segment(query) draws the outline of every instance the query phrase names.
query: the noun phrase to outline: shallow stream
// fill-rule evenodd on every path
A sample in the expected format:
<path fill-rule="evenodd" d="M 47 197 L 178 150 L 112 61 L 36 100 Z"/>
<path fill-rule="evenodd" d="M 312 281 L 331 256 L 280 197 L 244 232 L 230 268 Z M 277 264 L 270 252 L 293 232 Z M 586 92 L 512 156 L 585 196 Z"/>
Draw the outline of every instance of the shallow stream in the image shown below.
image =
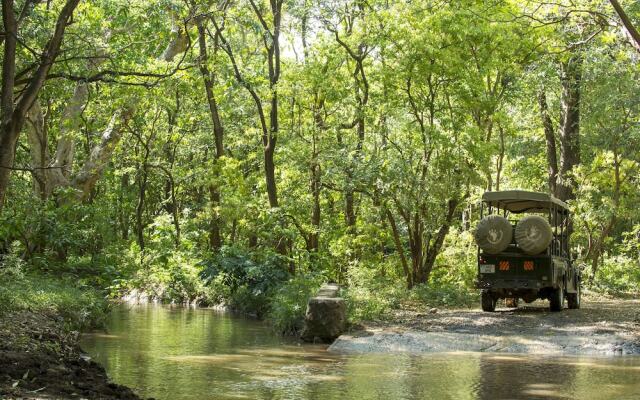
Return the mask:
<path fill-rule="evenodd" d="M 418 356 L 381 354 L 341 355 L 328 353 L 322 345 L 301 345 L 297 341 L 277 336 L 262 322 L 205 309 L 174 308 L 150 305 L 117 307 L 110 316 L 107 333 L 86 334 L 81 343 L 84 350 L 105 367 L 109 375 L 115 382 L 131 387 L 142 397 L 152 397 L 159 400 L 206 399 L 381 399 L 640 399 L 640 357 L 588 358 L 566 358 L 477 353 L 431 354 Z"/>

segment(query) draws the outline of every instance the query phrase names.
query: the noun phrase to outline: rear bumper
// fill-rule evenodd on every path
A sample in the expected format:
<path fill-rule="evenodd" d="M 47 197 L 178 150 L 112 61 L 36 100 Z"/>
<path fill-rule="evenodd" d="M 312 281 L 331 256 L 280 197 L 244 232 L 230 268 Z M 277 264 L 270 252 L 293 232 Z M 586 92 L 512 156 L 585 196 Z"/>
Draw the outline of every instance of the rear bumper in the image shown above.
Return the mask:
<path fill-rule="evenodd" d="M 537 290 L 549 287 L 554 287 L 553 283 L 549 281 L 543 281 L 536 279 L 519 278 L 513 277 L 515 278 L 497 279 L 486 279 L 480 278 L 476 283 L 476 288 L 481 289 L 530 289 Z"/>

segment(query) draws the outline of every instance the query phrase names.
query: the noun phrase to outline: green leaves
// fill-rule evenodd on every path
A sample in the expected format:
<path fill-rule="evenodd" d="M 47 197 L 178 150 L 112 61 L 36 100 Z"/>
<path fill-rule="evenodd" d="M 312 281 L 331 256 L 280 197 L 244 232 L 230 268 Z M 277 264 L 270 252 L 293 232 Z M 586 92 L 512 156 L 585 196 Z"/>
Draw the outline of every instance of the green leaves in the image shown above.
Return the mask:
<path fill-rule="evenodd" d="M 135 104 L 137 109 L 86 204 L 61 203 L 62 192 L 40 203 L 35 173 L 14 172 L 12 191 L 0 223 L 0 239 L 32 264 L 42 266 L 57 258 L 71 260 L 74 272 L 100 271 L 99 284 L 117 277 L 123 286 L 170 287 L 178 298 L 190 290 L 201 293 L 195 259 L 216 259 L 217 275 L 207 266 L 213 284 L 235 289 L 240 297 L 262 296 L 290 278 L 280 274 L 293 266 L 300 275 L 309 271 L 354 285 L 363 276 L 371 285 L 352 290 L 353 299 L 375 297 L 374 282 L 381 270 L 400 288 L 405 283 L 399 255 L 408 255 L 412 242 L 429 246 L 445 220 L 449 199 L 477 198 L 490 181 L 502 189 L 520 188 L 545 191 L 548 171 L 545 142 L 536 99 L 542 86 L 546 91 L 551 119 L 556 128 L 562 122 L 560 64 L 576 51 L 584 56 L 580 127 L 581 165 L 570 174 L 577 184 L 575 243 L 584 248 L 602 235 L 603 254 L 624 252 L 625 260 L 638 260 L 632 243 L 637 224 L 640 107 L 636 51 L 625 45 L 625 36 L 600 21 L 613 12 L 603 4 L 590 1 L 547 3 L 506 1 L 491 2 L 379 1 L 287 2 L 284 7 L 280 51 L 282 73 L 276 85 L 269 82 L 269 34 L 247 2 L 231 2 L 223 9 L 208 1 L 189 2 L 104 0 L 80 3 L 59 58 L 39 100 L 45 116 L 47 152 L 53 158 L 63 137 L 73 141 L 72 173 L 83 166 L 115 111 Z M 432 283 L 448 287 L 443 292 L 425 290 L 421 297 L 450 296 L 456 287 L 469 284 L 470 269 L 464 227 L 477 217 L 475 208 L 466 209 L 463 225 L 459 206 L 451 222 L 454 240 L 447 240 L 436 262 Z M 264 147 L 255 99 L 237 79 L 212 17 L 233 50 L 245 83 L 254 88 L 270 127 L 271 98 L 277 88 L 279 129 L 274 160 L 280 207 L 269 208 L 264 179 Z M 28 71 L 55 15 L 41 2 L 24 24 L 18 71 Z M 203 22 L 208 58 L 206 63 L 223 130 L 224 156 L 216 160 L 214 128 L 203 83 L 195 20 Z M 297 293 L 306 288 L 293 280 L 278 295 L 282 320 L 299 318 Z M 79 81 L 92 76 L 79 118 L 65 122 L 64 111 Z M 158 59 L 179 31 L 189 36 L 189 49 L 171 62 Z M 213 222 L 218 223 L 225 248 L 212 256 L 208 237 Z M 27 170 L 32 160 L 27 140 L 18 145 L 16 165 Z M 279 260 L 270 248 L 285 239 L 288 257 Z M 374 305 L 357 313 L 377 315 L 389 305 Z M 399 246 L 394 240 L 387 213 L 397 222 Z M 356 225 L 346 224 L 349 202 Z M 616 167 L 621 184 L 614 191 Z M 639 10 L 629 5 L 629 13 L 634 18 Z M 463 267 L 445 270 L 453 261 Z M 143 252 L 136 241 L 147 242 Z M 266 25 L 274 24 L 268 11 Z"/>

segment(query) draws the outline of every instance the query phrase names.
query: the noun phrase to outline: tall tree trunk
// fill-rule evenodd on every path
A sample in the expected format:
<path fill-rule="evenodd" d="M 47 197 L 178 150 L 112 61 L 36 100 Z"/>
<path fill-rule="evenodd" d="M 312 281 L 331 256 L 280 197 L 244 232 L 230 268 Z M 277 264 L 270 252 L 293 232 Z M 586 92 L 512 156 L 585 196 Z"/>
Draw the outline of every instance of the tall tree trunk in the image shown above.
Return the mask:
<path fill-rule="evenodd" d="M 310 189 L 312 196 L 311 231 L 308 235 L 308 251 L 311 253 L 317 253 L 319 246 L 319 241 L 321 217 L 321 212 L 320 197 L 322 185 L 321 178 L 321 167 L 319 163 L 318 136 L 325 128 L 324 120 L 321 111 L 324 105 L 324 98 L 320 95 L 316 93 L 316 98 L 314 102 L 313 116 L 315 125 L 312 135 L 312 150 L 310 170 Z"/>
<path fill-rule="evenodd" d="M 110 161 L 114 150 L 122 135 L 123 128 L 132 117 L 135 110 L 132 105 L 132 108 L 119 110 L 113 115 L 107 127 L 103 133 L 100 141 L 91 151 L 89 158 L 78 172 L 73 177 L 71 181 L 71 186 L 77 190 L 77 198 L 83 201 L 87 199 L 91 193 L 102 173 Z"/>
<path fill-rule="evenodd" d="M 16 55 L 18 32 L 18 22 L 15 17 L 12 0 L 2 0 L 2 14 L 4 38 L 4 46 L 2 64 L 2 80 L 0 92 L 0 108 L 1 112 L 0 129 L 0 213 L 2 212 L 4 201 L 8 187 L 11 170 L 14 164 L 16 147 L 20 133 L 26 120 L 26 115 L 36 99 L 54 62 L 58 56 L 66 28 L 71 17 L 80 0 L 67 0 L 58 15 L 54 29 L 35 66 L 34 70 L 27 83 L 21 91 L 20 96 L 16 99 L 15 87 Z"/>
<path fill-rule="evenodd" d="M 429 278 L 434 266 L 436 258 L 440 252 L 444 243 L 444 241 L 449 231 L 452 224 L 454 215 L 457 208 L 460 203 L 459 199 L 450 199 L 447 203 L 447 213 L 444 221 L 434 239 L 429 245 L 422 268 L 422 274 L 425 283 L 428 282 Z"/>
<path fill-rule="evenodd" d="M 138 178 L 138 199 L 136 207 L 136 239 L 139 246 L 141 250 L 145 249 L 144 231 L 145 225 L 143 218 L 146 196 L 147 185 L 148 177 L 146 169 L 146 161 L 141 167 L 140 174 Z"/>
<path fill-rule="evenodd" d="M 45 118 L 38 101 L 36 101 L 27 114 L 27 122 L 25 125 L 25 129 L 30 151 L 31 161 L 30 165 L 32 169 L 34 191 L 41 200 L 47 199 L 48 175 L 48 168 L 50 159 L 49 154 L 48 134 L 46 130 Z"/>
<path fill-rule="evenodd" d="M 573 168 L 580 163 L 580 140 L 579 136 L 580 120 L 580 102 L 582 71 L 582 58 L 580 54 L 572 56 L 570 60 L 562 64 L 562 94 L 561 98 L 562 108 L 562 121 L 560 129 L 560 169 L 558 174 L 557 191 L 557 197 L 563 201 L 570 200 L 575 198 L 575 180 L 570 176 Z"/>
<path fill-rule="evenodd" d="M 504 130 L 502 126 L 498 125 L 499 138 L 500 144 L 498 157 L 496 163 L 496 175 L 495 190 L 498 191 L 500 190 L 501 176 L 503 168 L 503 164 L 505 153 L 505 143 Z"/>
<path fill-rule="evenodd" d="M 610 2 L 614 8 L 616 12 L 620 18 L 632 39 L 634 40 L 636 49 L 640 51 L 640 34 L 633 23 L 628 16 L 620 4 L 617 0 L 610 0 Z"/>
<path fill-rule="evenodd" d="M 413 289 L 413 276 L 409 268 L 404 251 L 404 248 L 401 241 L 400 236 L 395 219 L 393 215 L 390 210 L 386 210 L 385 214 L 387 218 L 392 229 L 393 238 L 395 246 L 400 258 L 402 268 L 406 278 L 407 289 Z"/>
<path fill-rule="evenodd" d="M 270 107 L 268 120 L 264 109 L 263 100 L 250 82 L 245 79 L 239 67 L 232 49 L 224 35 L 223 30 L 214 18 L 210 18 L 216 30 L 216 34 L 220 41 L 221 49 L 227 54 L 232 65 L 234 75 L 237 81 L 248 91 L 256 106 L 262 137 L 264 161 L 264 173 L 269 204 L 270 208 L 279 208 L 277 185 L 275 177 L 275 165 L 274 156 L 279 132 L 278 107 L 278 84 L 281 74 L 280 43 L 279 41 L 281 30 L 283 0 L 273 0 L 269 1 L 270 15 L 265 16 L 263 8 L 258 6 L 254 0 L 249 0 L 250 5 L 257 18 L 265 36 L 270 38 L 264 40 L 268 70 L 269 89 L 268 102 Z M 276 240 L 276 248 L 279 253 L 285 255 L 289 246 L 288 239 L 279 236 Z M 250 237 L 250 244 L 254 244 L 254 239 Z M 281 220 L 280 224 L 285 224 L 285 220 Z"/>
<path fill-rule="evenodd" d="M 555 134 L 555 130 L 553 126 L 553 123 L 549 114 L 546 95 L 546 93 L 543 88 L 539 93 L 538 98 L 539 109 L 544 131 L 546 144 L 546 149 L 548 172 L 548 189 L 551 194 L 557 195 L 556 190 L 558 175 L 558 170 L 557 151 Z"/>
<path fill-rule="evenodd" d="M 120 188 L 118 192 L 118 216 L 122 240 L 128 241 L 129 237 L 129 225 L 130 219 L 125 210 L 125 198 L 124 194 L 129 190 L 129 173 L 123 173 L 120 180 Z"/>
<path fill-rule="evenodd" d="M 271 208 L 275 208 L 279 207 L 278 197 L 277 192 L 277 188 L 275 176 L 275 165 L 274 158 L 275 144 L 272 139 L 264 148 L 264 169 L 266 181 L 266 185 L 269 203 Z"/>
<path fill-rule="evenodd" d="M 312 254 L 316 255 L 319 249 L 320 228 L 321 220 L 321 213 L 320 196 L 322 188 L 321 175 L 321 166 L 319 160 L 319 136 L 326 128 L 324 118 L 322 112 L 324 108 L 325 99 L 320 87 L 316 87 L 314 95 L 313 114 L 314 128 L 312 132 L 312 151 L 310 165 L 310 189 L 312 197 L 312 208 L 310 220 L 311 224 L 311 230 L 307 236 L 307 251 Z M 307 41 L 309 10 L 308 3 L 306 6 L 301 22 L 302 26 L 301 31 L 305 66 L 308 61 L 308 48 Z M 329 64 L 328 61 L 322 67 L 322 74 L 327 73 Z"/>
<path fill-rule="evenodd" d="M 206 40 L 206 32 L 201 20 L 198 20 L 197 24 L 199 43 L 199 66 L 201 74 L 203 78 L 210 116 L 213 125 L 213 129 L 215 146 L 214 161 L 217 163 L 224 154 L 223 138 L 224 136 L 224 129 L 222 125 L 218 107 L 213 90 L 214 83 L 213 78 L 208 66 L 208 56 Z M 211 249 L 215 251 L 221 248 L 223 242 L 220 230 L 221 223 L 219 213 L 219 209 L 221 202 L 220 192 L 217 183 L 210 185 L 209 190 L 211 205 L 211 216 L 209 238 L 209 244 Z"/>
<path fill-rule="evenodd" d="M 321 184 L 320 175 L 321 171 L 319 165 L 315 164 L 311 166 L 311 189 L 313 200 L 311 218 L 312 231 L 309 234 L 309 242 L 308 251 L 316 254 L 319 249 L 319 237 L 321 218 L 320 193 L 321 189 Z"/>

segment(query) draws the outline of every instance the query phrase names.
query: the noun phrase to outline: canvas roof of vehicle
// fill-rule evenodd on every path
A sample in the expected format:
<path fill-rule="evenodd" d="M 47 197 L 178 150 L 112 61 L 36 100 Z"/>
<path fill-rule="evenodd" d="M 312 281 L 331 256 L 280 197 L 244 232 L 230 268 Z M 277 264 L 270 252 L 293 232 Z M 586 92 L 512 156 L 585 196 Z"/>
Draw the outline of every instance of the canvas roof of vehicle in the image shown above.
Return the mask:
<path fill-rule="evenodd" d="M 499 191 L 485 192 L 482 197 L 482 201 L 491 206 L 507 210 L 514 213 L 531 212 L 542 212 L 550 209 L 554 205 L 566 211 L 570 210 L 567 204 L 551 195 L 544 193 L 519 190 L 509 190 L 505 191 Z"/>

